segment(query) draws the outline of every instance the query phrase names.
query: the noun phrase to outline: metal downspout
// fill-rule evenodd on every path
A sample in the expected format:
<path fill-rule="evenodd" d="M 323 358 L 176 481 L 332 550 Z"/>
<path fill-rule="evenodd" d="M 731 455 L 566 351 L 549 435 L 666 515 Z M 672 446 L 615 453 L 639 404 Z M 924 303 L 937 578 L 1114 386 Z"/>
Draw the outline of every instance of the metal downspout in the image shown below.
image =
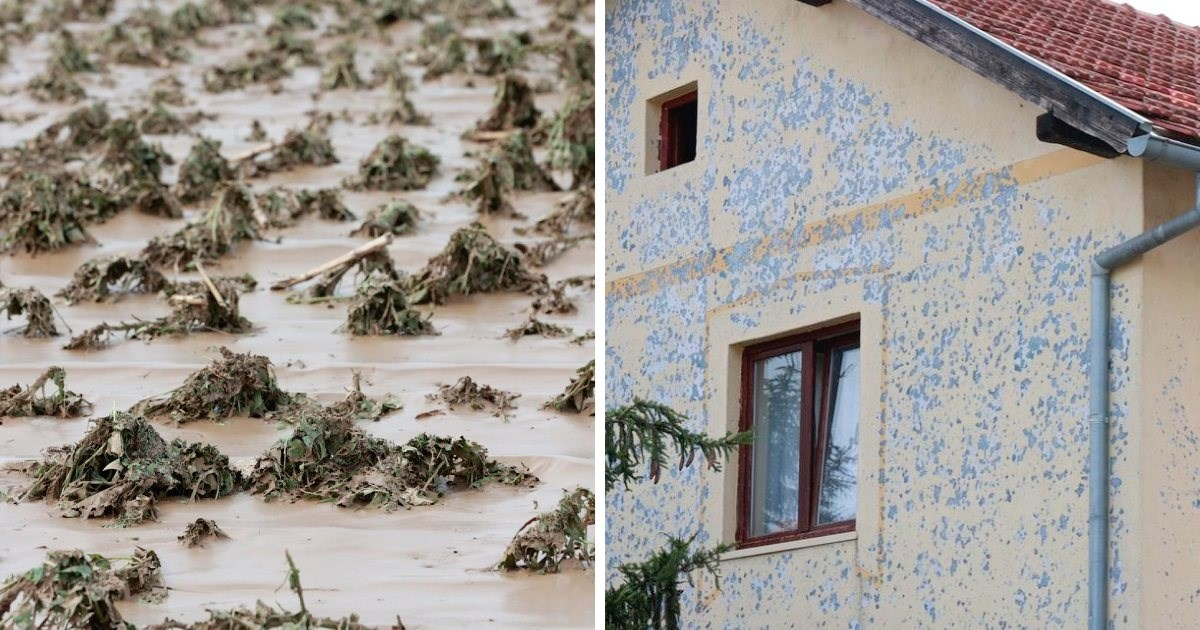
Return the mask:
<path fill-rule="evenodd" d="M 1178 167 L 1197 172 L 1196 206 L 1190 210 L 1095 256 L 1092 262 L 1089 381 L 1089 625 L 1089 630 L 1106 630 L 1108 614 L 1109 485 L 1110 481 L 1109 458 L 1109 348 L 1111 308 L 1111 272 L 1141 255 L 1186 232 L 1200 226 L 1200 148 L 1148 134 L 1130 139 L 1129 154 L 1153 161 L 1162 161 Z"/>

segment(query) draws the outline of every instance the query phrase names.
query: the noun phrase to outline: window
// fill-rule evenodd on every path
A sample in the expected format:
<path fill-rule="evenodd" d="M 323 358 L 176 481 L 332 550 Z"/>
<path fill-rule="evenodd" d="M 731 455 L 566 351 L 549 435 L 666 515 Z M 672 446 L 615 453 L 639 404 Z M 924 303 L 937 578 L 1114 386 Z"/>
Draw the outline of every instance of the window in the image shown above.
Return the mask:
<path fill-rule="evenodd" d="M 694 160 L 696 156 L 697 142 L 698 107 L 697 91 L 693 90 L 685 94 L 662 102 L 660 116 L 659 145 L 659 171 L 665 170 Z"/>
<path fill-rule="evenodd" d="M 754 443 L 741 447 L 739 464 L 737 540 L 740 547 L 749 547 L 850 531 L 855 527 L 857 492 L 857 459 L 860 373 L 859 322 L 853 322 L 751 346 L 743 350 L 740 430 L 753 430 Z"/>

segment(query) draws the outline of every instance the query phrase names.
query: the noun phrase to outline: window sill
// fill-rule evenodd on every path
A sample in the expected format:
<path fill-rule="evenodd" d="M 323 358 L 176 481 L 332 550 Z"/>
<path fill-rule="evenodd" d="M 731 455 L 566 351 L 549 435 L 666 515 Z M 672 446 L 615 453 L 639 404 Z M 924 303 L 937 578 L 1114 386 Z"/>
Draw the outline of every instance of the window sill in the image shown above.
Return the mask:
<path fill-rule="evenodd" d="M 852 531 L 819 537 L 738 549 L 724 553 L 720 558 L 721 562 L 756 556 L 764 555 L 856 540 L 858 532 Z"/>

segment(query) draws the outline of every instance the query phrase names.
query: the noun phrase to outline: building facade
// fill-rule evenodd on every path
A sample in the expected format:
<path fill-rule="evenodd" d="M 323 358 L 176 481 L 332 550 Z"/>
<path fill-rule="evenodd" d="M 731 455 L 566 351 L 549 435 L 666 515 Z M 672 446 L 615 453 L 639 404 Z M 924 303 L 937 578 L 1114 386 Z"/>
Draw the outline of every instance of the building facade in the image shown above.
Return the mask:
<path fill-rule="evenodd" d="M 1196 205 L 1196 176 L 1185 170 L 1124 155 L 1112 158 L 1038 140 L 1035 129 L 1045 109 L 847 1 L 816 7 L 793 0 L 615 0 L 606 5 L 607 406 L 640 397 L 665 403 L 690 416 L 693 428 L 719 434 L 757 423 L 756 440 L 766 440 L 770 427 L 755 370 L 775 341 L 788 338 L 817 355 L 815 389 L 817 410 L 782 434 L 817 426 L 816 446 L 800 441 L 801 468 L 829 481 L 835 474 L 820 463 L 839 440 L 849 454 L 851 490 L 840 495 L 851 525 L 821 531 L 823 489 L 737 455 L 718 473 L 697 466 L 664 473 L 662 482 L 609 491 L 607 502 L 607 572 L 660 548 L 669 534 L 737 546 L 722 559 L 720 588 L 706 575 L 684 590 L 685 617 L 695 627 L 1083 627 L 1087 621 L 1089 284 L 1092 256 Z M 1193 383 L 1200 368 L 1200 233 L 1190 232 L 1113 274 L 1108 622 L 1115 627 L 1186 628 L 1200 618 L 1200 391 Z M 850 325 L 858 377 L 833 400 L 829 366 L 820 378 L 820 333 Z M 679 159 L 672 103 L 694 92 L 694 159 Z M 771 507 L 794 512 L 798 485 L 801 521 L 772 524 Z M 854 415 L 850 434 L 834 406 Z M 754 443 L 762 461 L 771 445 Z"/>

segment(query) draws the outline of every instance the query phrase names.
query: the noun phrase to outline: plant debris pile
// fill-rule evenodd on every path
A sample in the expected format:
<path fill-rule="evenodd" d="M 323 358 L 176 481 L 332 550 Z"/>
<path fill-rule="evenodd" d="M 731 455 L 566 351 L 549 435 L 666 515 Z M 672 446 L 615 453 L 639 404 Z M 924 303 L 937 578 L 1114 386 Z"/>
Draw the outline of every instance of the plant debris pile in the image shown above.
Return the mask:
<path fill-rule="evenodd" d="M 525 336 L 539 336 L 547 338 L 556 338 L 565 336 L 571 334 L 573 330 L 555 324 L 539 320 L 535 317 L 530 316 L 524 323 L 506 331 L 504 336 L 515 342 Z"/>
<path fill-rule="evenodd" d="M 534 128 L 539 121 L 540 113 L 534 105 L 534 91 L 526 79 L 516 73 L 507 73 L 499 81 L 492 108 L 486 117 L 478 122 L 475 128 L 475 132 L 491 132 L 522 128 Z"/>
<path fill-rule="evenodd" d="M 475 202 L 476 211 L 482 214 L 501 214 L 520 218 L 508 200 L 507 195 L 513 188 L 514 175 L 511 164 L 505 161 L 499 152 L 492 152 L 481 158 L 479 166 L 473 176 L 473 180 L 462 191 L 464 197 Z"/>
<path fill-rule="evenodd" d="M 202 547 L 211 539 L 228 539 L 229 537 L 218 525 L 215 521 L 203 518 L 198 518 L 193 522 L 188 524 L 183 534 L 177 538 L 186 548 Z"/>
<path fill-rule="evenodd" d="M 228 162 L 220 153 L 220 142 L 200 136 L 181 165 L 179 171 L 176 193 L 182 202 L 190 203 L 211 198 L 216 191 L 219 184 L 233 178 L 234 174 Z"/>
<path fill-rule="evenodd" d="M 587 409 L 594 406 L 595 400 L 595 361 L 593 360 L 584 366 L 577 370 L 577 375 L 565 389 L 563 393 L 547 403 L 546 407 L 561 411 L 572 411 L 576 413 L 582 413 Z"/>
<path fill-rule="evenodd" d="M 239 488 L 241 480 L 238 472 L 230 467 L 228 459 L 213 446 L 176 439 L 168 444 L 142 416 L 114 411 L 111 415 L 97 419 L 95 426 L 74 446 L 50 450 L 33 472 L 34 480 L 21 496 L 21 500 L 57 500 L 65 516 L 89 518 L 121 515 L 128 503 L 148 497 L 156 499 L 171 496 L 193 499 L 224 497 Z"/>
<path fill-rule="evenodd" d="M 404 284 L 400 280 L 385 271 L 377 269 L 367 274 L 358 284 L 355 295 L 349 307 L 344 330 L 354 335 L 401 335 L 408 336 L 437 334 L 428 317 L 408 306 Z"/>
<path fill-rule="evenodd" d="M 65 370 L 55 365 L 41 374 L 32 384 L 23 389 L 18 383 L 6 389 L 0 389 L 0 417 L 43 416 L 55 416 L 61 418 L 74 418 L 83 416 L 92 409 L 92 404 L 80 395 L 65 388 Z M 44 387 L 49 380 L 57 390 L 47 395 Z"/>
<path fill-rule="evenodd" d="M 426 67 L 422 80 L 432 80 L 448 74 L 467 70 L 467 43 L 456 30 L 453 23 L 447 20 L 428 24 L 423 28 L 419 42 L 418 62 Z"/>
<path fill-rule="evenodd" d="M 523 130 L 518 130 L 503 139 L 499 146 L 499 151 L 503 159 L 509 166 L 513 175 L 512 184 L 514 189 L 525 191 L 549 192 L 562 190 L 535 160 L 532 150 L 532 145 L 529 134 Z"/>
<path fill-rule="evenodd" d="M 25 315 L 26 325 L 20 329 L 23 336 L 33 338 L 58 336 L 60 334 L 54 323 L 54 311 L 48 298 L 34 288 L 23 289 L 9 288 L 0 286 L 0 311 L 4 311 L 10 320 L 15 316 Z"/>
<path fill-rule="evenodd" d="M 374 238 L 385 234 L 402 235 L 410 233 L 414 230 L 420 214 L 417 208 L 410 203 L 401 199 L 394 199 L 384 204 L 373 208 L 359 227 L 350 234 L 354 236 L 365 236 Z"/>
<path fill-rule="evenodd" d="M 382 119 L 386 124 L 431 125 L 431 119 L 426 115 L 419 112 L 409 97 L 413 82 L 404 72 L 400 63 L 395 58 L 390 58 L 374 66 L 372 73 L 372 85 L 383 85 L 387 87 L 388 95 L 388 104 L 382 113 L 373 114 L 369 122 L 377 123 Z"/>
<path fill-rule="evenodd" d="M 243 178 L 254 178 L 277 172 L 289 170 L 298 166 L 323 166 L 337 163 L 339 161 L 324 127 L 320 125 L 310 125 L 306 128 L 289 130 L 280 141 L 259 149 L 240 159 L 236 171 Z M 265 159 L 259 159 L 265 155 Z"/>
<path fill-rule="evenodd" d="M 566 493 L 554 510 L 540 514 L 529 521 L 518 531 L 508 546 L 497 568 L 508 570 L 527 570 L 545 573 L 557 573 L 564 561 L 575 559 L 586 565 L 594 561 L 594 548 L 587 538 L 587 528 L 595 523 L 595 494 L 587 489 L 578 487 L 573 491 Z"/>
<path fill-rule="evenodd" d="M 586 232 L 594 234 L 595 230 L 595 198 L 594 187 L 583 187 L 576 189 L 561 199 L 555 206 L 552 212 L 538 221 L 533 228 L 534 232 L 551 235 L 564 235 L 571 232 L 573 226 L 578 225 L 584 227 Z"/>
<path fill-rule="evenodd" d="M 280 389 L 270 360 L 265 356 L 249 354 L 237 354 L 221 346 L 220 356 L 209 365 L 188 376 L 184 383 L 164 399 L 149 399 L 138 404 L 135 409 L 150 417 L 167 414 L 177 421 L 183 423 L 208 419 L 220 419 L 243 413 L 260 418 L 282 410 L 298 401 L 298 397 Z"/>
<path fill-rule="evenodd" d="M 8 628 L 135 628 L 124 620 L 115 602 L 161 590 L 164 594 L 160 560 L 155 552 L 138 547 L 125 567 L 115 568 L 110 560 L 97 554 L 86 554 L 80 550 L 50 551 L 40 565 L 8 579 L 0 590 L 0 626 Z"/>
<path fill-rule="evenodd" d="M 381 190 L 390 191 L 424 189 L 439 169 L 440 159 L 426 148 L 412 143 L 400 136 L 392 134 L 379 143 L 360 163 L 358 176 L 348 179 L 345 183 L 346 187 L 358 190 Z"/>
<path fill-rule="evenodd" d="M 356 615 L 338 619 L 316 617 L 306 608 L 299 570 L 287 552 L 288 571 L 287 582 L 291 591 L 297 595 L 301 609 L 295 613 L 258 601 L 254 611 L 243 607 L 231 610 L 208 610 L 209 618 L 189 624 L 169 619 L 160 624 L 149 626 L 147 630 L 214 630 L 267 629 L 304 630 L 311 629 L 368 630 L 369 626 L 361 624 Z M 395 628 L 403 630 L 404 626 L 398 620 Z"/>
<path fill-rule="evenodd" d="M 4 233 L 0 238 L 0 251 L 19 249 L 35 254 L 79 243 L 94 241 L 86 229 L 86 225 L 102 222 L 114 215 L 118 209 L 112 198 L 77 174 L 59 170 L 44 171 L 36 170 L 17 172 L 9 178 L 0 196 L 0 226 Z"/>
<path fill-rule="evenodd" d="M 396 398 L 390 395 L 379 401 L 369 398 L 361 390 L 361 374 L 356 371 L 353 375 L 352 387 L 348 392 L 346 398 L 326 408 L 326 413 L 333 417 L 341 417 L 353 420 L 360 420 L 379 421 L 384 415 L 403 408 L 401 402 Z"/>
<path fill-rule="evenodd" d="M 507 418 L 511 416 L 511 412 L 516 409 L 515 400 L 520 394 L 501 390 L 488 385 L 480 385 L 468 376 L 463 376 L 453 385 L 441 385 L 438 392 L 427 396 L 428 400 L 443 400 L 452 410 L 458 405 L 465 405 L 476 411 L 492 408 L 494 416 Z"/>
<path fill-rule="evenodd" d="M 71 350 L 86 350 L 103 348 L 113 332 L 124 332 L 127 338 L 147 340 L 162 336 L 188 334 L 198 331 L 217 331 L 231 333 L 243 333 L 253 328 L 251 323 L 239 313 L 239 291 L 245 286 L 242 279 L 217 278 L 211 287 L 205 282 L 187 282 L 170 285 L 164 292 L 168 293 L 168 303 L 172 310 L 167 316 L 151 320 L 141 320 L 113 325 L 104 323 L 88 329 L 71 339 L 64 348 Z"/>
<path fill-rule="evenodd" d="M 455 232 L 442 253 L 429 260 L 425 268 L 411 278 L 409 285 L 410 302 L 414 304 L 430 303 L 442 305 L 448 296 L 514 290 L 523 290 L 545 283 L 544 276 L 534 275 L 525 268 L 520 255 L 496 242 L 482 224 L 476 222 Z"/>
<path fill-rule="evenodd" d="M 72 305 L 82 301 L 103 302 L 124 294 L 138 294 L 155 293 L 165 288 L 168 283 L 164 275 L 142 259 L 119 255 L 93 259 L 83 264 L 76 270 L 70 283 L 56 294 Z"/>
<path fill-rule="evenodd" d="M 232 64 L 209 67 L 203 77 L 203 84 L 206 91 L 217 93 L 241 89 L 253 84 L 276 82 L 292 74 L 294 64 L 292 55 L 285 51 L 269 49 L 254 49 L 247 52 L 244 58 Z"/>
<path fill-rule="evenodd" d="M 518 243 L 515 247 L 522 255 L 525 263 L 532 267 L 543 267 L 564 254 L 579 244 L 581 237 L 569 237 L 559 235 L 547 240 L 531 244 Z"/>
<path fill-rule="evenodd" d="M 349 41 L 343 41 L 328 53 L 328 60 L 322 73 L 321 82 L 322 88 L 326 90 L 335 90 L 345 88 L 358 90 L 368 86 L 359 74 L 354 59 L 357 48 Z"/>
<path fill-rule="evenodd" d="M 485 447 L 461 437 L 457 439 L 421 434 L 401 445 L 368 435 L 343 416 L 309 410 L 290 436 L 273 445 L 258 459 L 249 479 L 250 491 L 267 499 L 286 497 L 292 500 L 309 499 L 335 502 L 339 507 L 360 506 L 388 510 L 433 504 L 452 488 L 481 486 L 492 481 L 508 485 L 532 485 L 538 481 L 522 467 L 510 466 L 488 459 Z"/>
<path fill-rule="evenodd" d="M 263 217 L 268 227 L 277 228 L 294 226 L 303 216 L 315 214 L 326 220 L 343 221 L 351 221 L 356 218 L 346 207 L 342 200 L 340 190 L 335 188 L 296 191 L 281 187 L 276 187 L 261 194 L 255 195 L 252 200 Z"/>
<path fill-rule="evenodd" d="M 363 278 L 374 275 L 402 282 L 401 274 L 395 270 L 391 259 L 385 249 L 379 249 L 363 256 L 346 261 L 325 271 L 307 288 L 301 293 L 288 297 L 290 303 L 307 303 L 333 298 L 341 281 L 351 269 L 356 269 L 356 277 Z"/>
<path fill-rule="evenodd" d="M 521 69 L 524 65 L 526 55 L 533 42 L 531 35 L 527 32 L 507 32 L 494 37 L 487 37 L 477 38 L 473 40 L 476 55 L 471 67 L 476 74 L 488 76 L 495 76 Z"/>
<path fill-rule="evenodd" d="M 174 267 L 191 268 L 198 262 L 211 262 L 229 253 L 239 241 L 260 239 L 259 226 L 255 216 L 256 202 L 254 194 L 247 186 L 240 184 L 232 184 L 223 186 L 217 203 L 196 221 L 187 225 L 168 237 L 156 237 L 142 250 L 142 257 L 152 264 Z"/>
<path fill-rule="evenodd" d="M 551 164 L 555 167 L 571 172 L 573 177 L 572 189 L 594 189 L 595 175 L 595 94 L 590 88 L 574 93 L 555 116 L 549 133 L 550 155 Z"/>

